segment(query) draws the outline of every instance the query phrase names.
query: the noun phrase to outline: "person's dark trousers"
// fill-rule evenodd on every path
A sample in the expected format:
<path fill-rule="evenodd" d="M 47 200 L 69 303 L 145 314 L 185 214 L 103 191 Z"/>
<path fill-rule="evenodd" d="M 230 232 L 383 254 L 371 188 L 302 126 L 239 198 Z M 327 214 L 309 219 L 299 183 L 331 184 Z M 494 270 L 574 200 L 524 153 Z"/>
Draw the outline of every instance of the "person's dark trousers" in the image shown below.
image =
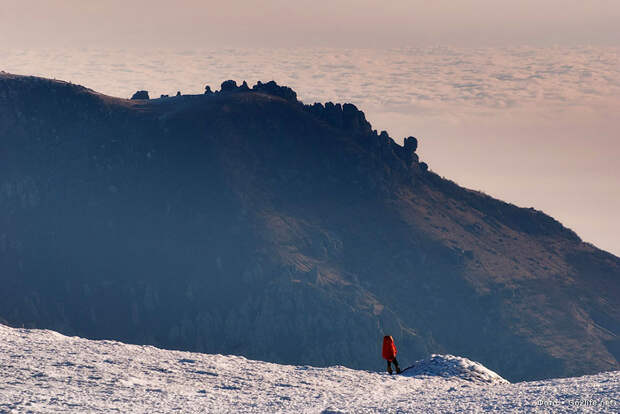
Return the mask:
<path fill-rule="evenodd" d="M 398 364 L 398 362 L 395 357 L 392 361 L 387 361 L 387 370 L 390 375 L 391 375 L 393 371 L 391 365 L 393 362 L 396 373 L 399 374 L 401 371 Z"/>

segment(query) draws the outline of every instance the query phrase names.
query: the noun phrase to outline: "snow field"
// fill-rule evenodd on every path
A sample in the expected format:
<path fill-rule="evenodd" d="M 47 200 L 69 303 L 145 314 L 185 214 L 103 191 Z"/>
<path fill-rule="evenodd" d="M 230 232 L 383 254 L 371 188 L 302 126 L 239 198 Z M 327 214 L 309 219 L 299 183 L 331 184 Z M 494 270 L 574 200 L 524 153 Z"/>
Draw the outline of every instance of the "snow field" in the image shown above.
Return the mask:
<path fill-rule="evenodd" d="M 65 336 L 49 330 L 13 329 L 0 324 L 0 413 L 53 413 L 57 412 L 154 413 L 373 413 L 378 412 L 403 413 L 554 412 L 618 412 L 620 408 L 620 371 L 582 377 L 510 384 L 478 363 L 450 355 L 434 355 L 428 360 L 419 361 L 404 375 L 398 376 L 339 367 L 320 368 L 305 366 L 290 366 L 250 360 L 237 356 L 214 355 L 164 350 L 149 346 L 128 345 L 113 341 L 95 341 Z"/>

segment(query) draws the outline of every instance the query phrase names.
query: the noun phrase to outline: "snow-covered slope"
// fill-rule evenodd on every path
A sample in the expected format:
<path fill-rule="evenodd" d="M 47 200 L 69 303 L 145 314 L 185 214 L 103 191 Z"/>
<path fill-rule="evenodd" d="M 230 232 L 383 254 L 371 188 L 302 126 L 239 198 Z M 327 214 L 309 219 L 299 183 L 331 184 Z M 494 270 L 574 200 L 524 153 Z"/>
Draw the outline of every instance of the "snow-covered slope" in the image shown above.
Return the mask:
<path fill-rule="evenodd" d="M 465 358 L 451 355 L 438 355 L 434 354 L 428 359 L 418 361 L 404 371 L 403 375 L 411 377 L 414 376 L 438 376 L 448 378 L 457 378 L 473 382 L 482 383 L 508 383 L 508 381 L 489 369 L 478 363 Z"/>
<path fill-rule="evenodd" d="M 524 383 L 510 384 L 481 365 L 463 358 L 435 355 L 431 359 L 417 362 L 405 375 L 395 376 L 340 367 L 318 368 L 303 366 L 287 366 L 250 360 L 236 356 L 212 355 L 163 350 L 148 346 L 128 345 L 113 341 L 96 341 L 64 336 L 53 331 L 16 329 L 0 325 L 0 413 L 25 412 L 121 412 L 125 413 L 284 412 L 331 413 L 396 412 L 438 412 L 616 412 L 620 406 L 620 371 L 590 376 Z"/>

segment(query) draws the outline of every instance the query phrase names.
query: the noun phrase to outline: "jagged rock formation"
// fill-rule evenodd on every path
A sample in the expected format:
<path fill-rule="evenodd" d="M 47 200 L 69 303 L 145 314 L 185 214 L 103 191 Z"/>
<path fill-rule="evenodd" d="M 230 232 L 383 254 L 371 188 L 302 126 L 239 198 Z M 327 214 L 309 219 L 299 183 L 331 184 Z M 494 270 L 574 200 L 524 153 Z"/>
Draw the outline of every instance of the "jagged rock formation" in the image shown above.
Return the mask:
<path fill-rule="evenodd" d="M 228 92 L 237 91 L 238 89 L 238 85 L 237 87 L 236 81 L 232 80 L 226 80 L 228 81 L 224 81 L 221 85 L 221 92 Z"/>
<path fill-rule="evenodd" d="M 520 208 L 463 188 L 435 174 L 416 156 L 417 140 L 409 136 L 401 147 L 385 132 L 374 131 L 361 111 L 351 104 L 302 104 L 291 89 L 269 82 L 252 87 L 227 80 L 218 92 L 147 100 L 128 100 L 108 97 L 76 85 L 37 78 L 1 74 L 0 87 L 0 320 L 15 326 L 44 327 L 70 334 L 216 353 L 231 353 L 277 362 L 383 369 L 379 346 L 383 334 L 395 335 L 403 365 L 434 353 L 452 353 L 476 360 L 510 380 L 582 374 L 619 368 L 620 348 L 620 259 L 582 242 L 575 233 L 538 210 Z"/>
<path fill-rule="evenodd" d="M 147 100 L 149 99 L 149 95 L 148 91 L 144 90 L 139 90 L 132 95 L 131 100 Z"/>
<path fill-rule="evenodd" d="M 270 81 L 264 84 L 259 80 L 256 85 L 253 86 L 252 91 L 264 93 L 268 95 L 275 96 L 279 97 L 290 102 L 297 102 L 297 97 L 296 92 L 289 88 L 284 86 L 280 86 L 274 81 Z"/>

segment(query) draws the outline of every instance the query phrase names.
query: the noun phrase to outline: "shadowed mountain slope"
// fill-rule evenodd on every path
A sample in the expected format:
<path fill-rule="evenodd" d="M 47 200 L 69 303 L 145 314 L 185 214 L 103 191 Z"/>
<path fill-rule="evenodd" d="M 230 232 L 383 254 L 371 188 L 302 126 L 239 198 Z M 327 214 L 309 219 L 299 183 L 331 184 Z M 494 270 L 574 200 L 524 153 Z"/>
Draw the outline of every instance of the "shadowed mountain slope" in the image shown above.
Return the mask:
<path fill-rule="evenodd" d="M 69 334 L 211 353 L 230 353 L 273 362 L 383 369 L 379 344 L 384 333 L 395 336 L 402 365 L 433 353 L 450 353 L 476 360 L 510 380 L 579 375 L 620 368 L 620 259 L 581 241 L 575 233 L 538 210 L 520 208 L 464 188 L 435 174 L 417 159 L 415 137 L 398 146 L 386 133 L 377 134 L 354 105 L 302 105 L 293 91 L 270 82 L 250 88 L 225 81 L 220 92 L 198 95 L 128 100 L 110 97 L 68 83 L 2 73 L 0 83 L 0 320 L 14 326 L 49 328 Z"/>

